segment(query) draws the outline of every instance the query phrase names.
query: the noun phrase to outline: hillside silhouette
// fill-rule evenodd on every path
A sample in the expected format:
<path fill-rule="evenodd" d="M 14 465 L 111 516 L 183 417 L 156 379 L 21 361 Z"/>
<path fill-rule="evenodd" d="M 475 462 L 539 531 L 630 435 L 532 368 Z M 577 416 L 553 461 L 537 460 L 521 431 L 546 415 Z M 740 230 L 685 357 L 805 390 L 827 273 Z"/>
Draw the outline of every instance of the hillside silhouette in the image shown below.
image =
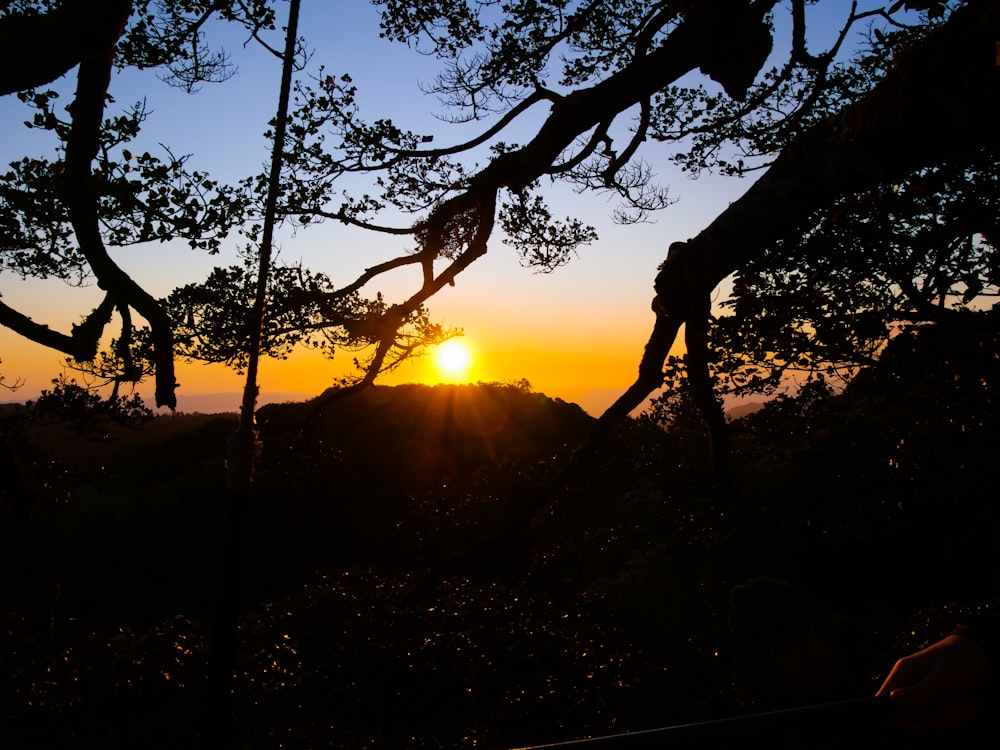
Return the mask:
<path fill-rule="evenodd" d="M 529 524 L 507 529 L 505 515 L 557 473 L 593 421 L 580 409 L 517 385 L 401 386 L 262 408 L 259 423 L 262 448 L 251 522 L 236 698 L 237 726 L 246 747 L 505 747 L 654 727 L 871 694 L 895 657 L 949 629 L 962 614 L 995 604 L 998 584 L 992 537 L 998 519 L 992 495 L 997 437 L 997 333 L 973 320 L 898 336 L 877 367 L 838 394 L 822 382 L 731 423 L 739 496 L 724 504 L 714 494 L 706 435 L 696 422 L 660 425 L 647 418 L 626 421 Z M 114 429 L 98 440 L 76 436 L 63 425 L 31 424 L 15 413 L 6 424 L 26 473 L 37 480 L 30 518 L 3 525 L 4 627 L 13 646 L 4 657 L 5 747 L 175 747 L 197 732 L 221 517 L 225 442 L 235 418 L 204 415 L 157 418 L 141 429 Z M 872 747 L 908 747 L 887 727 L 849 726 L 828 735 L 781 736 L 784 747 L 835 747 L 862 739 Z"/>

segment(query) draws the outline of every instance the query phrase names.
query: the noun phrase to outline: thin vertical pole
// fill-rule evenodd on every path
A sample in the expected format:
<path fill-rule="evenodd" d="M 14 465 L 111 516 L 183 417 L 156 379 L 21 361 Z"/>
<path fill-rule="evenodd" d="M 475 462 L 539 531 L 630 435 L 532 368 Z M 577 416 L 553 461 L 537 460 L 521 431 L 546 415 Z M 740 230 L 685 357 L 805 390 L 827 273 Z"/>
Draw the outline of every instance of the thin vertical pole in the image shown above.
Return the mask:
<path fill-rule="evenodd" d="M 232 699 L 237 651 L 241 592 L 243 585 L 246 530 L 257 449 L 255 414 L 258 391 L 257 381 L 267 299 L 267 288 L 271 267 L 276 208 L 281 186 L 281 170 L 296 46 L 300 0 L 290 0 L 278 106 L 275 124 L 254 302 L 248 317 L 248 365 L 238 426 L 228 441 L 226 483 L 227 508 L 219 574 L 219 587 L 216 603 L 216 613 L 209 658 L 209 677 L 206 722 L 202 737 L 202 747 L 223 748 L 232 745 Z"/>

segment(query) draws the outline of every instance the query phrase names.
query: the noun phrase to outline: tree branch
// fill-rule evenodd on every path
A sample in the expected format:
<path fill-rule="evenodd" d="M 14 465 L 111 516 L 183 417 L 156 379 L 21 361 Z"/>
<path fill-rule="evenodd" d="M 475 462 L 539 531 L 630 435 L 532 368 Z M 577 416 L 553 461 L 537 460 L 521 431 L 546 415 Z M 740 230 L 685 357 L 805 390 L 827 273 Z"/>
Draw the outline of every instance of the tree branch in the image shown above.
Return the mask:
<path fill-rule="evenodd" d="M 66 145 L 66 164 L 64 198 L 81 251 L 94 272 L 100 287 L 108 291 L 121 303 L 128 304 L 147 320 L 151 330 L 156 371 L 155 399 L 157 406 L 176 407 L 176 401 L 173 359 L 173 335 L 170 319 L 157 300 L 144 290 L 115 263 L 107 252 L 100 231 L 96 191 L 90 166 L 98 151 L 100 129 L 113 61 L 113 52 L 108 51 L 104 56 L 87 59 L 80 64 L 75 98 L 71 106 L 72 125 Z"/>
<path fill-rule="evenodd" d="M 113 298 L 109 294 L 96 309 L 80 324 L 74 326 L 70 335 L 63 334 L 33 320 L 0 301 L 0 324 L 25 338 L 68 355 L 78 361 L 91 361 L 96 357 L 101 335 L 110 318 L 114 308 Z"/>
<path fill-rule="evenodd" d="M 727 276 L 764 252 L 774 242 L 797 229 L 813 212 L 843 194 L 900 179 L 918 168 L 947 160 L 964 161 L 984 147 L 1000 149 L 1000 112 L 981 104 L 1000 98 L 1000 69 L 995 56 L 1000 37 L 1000 0 L 974 0 L 955 12 L 948 22 L 923 42 L 900 55 L 892 69 L 867 97 L 832 118 L 811 128 L 785 148 L 762 178 L 697 236 L 685 243 L 674 243 L 655 281 L 657 321 L 640 363 L 638 379 L 599 419 L 594 433 L 583 446 L 589 450 L 619 421 L 662 384 L 662 367 L 682 322 L 698 318 L 700 301 Z"/>
<path fill-rule="evenodd" d="M 90 0 L 64 0 L 55 10 L 34 16 L 10 15 L 0 21 L 0 96 L 49 83 L 85 60 L 109 54 L 123 32 L 128 18 L 132 11 L 132 3 L 128 0 L 107 0 L 95 3 Z"/>

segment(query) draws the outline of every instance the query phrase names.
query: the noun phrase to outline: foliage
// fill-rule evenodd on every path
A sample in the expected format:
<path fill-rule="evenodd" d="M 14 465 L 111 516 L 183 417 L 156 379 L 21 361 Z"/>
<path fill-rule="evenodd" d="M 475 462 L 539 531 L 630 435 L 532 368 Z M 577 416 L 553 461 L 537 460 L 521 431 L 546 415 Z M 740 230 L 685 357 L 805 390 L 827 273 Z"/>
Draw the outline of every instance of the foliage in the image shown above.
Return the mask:
<path fill-rule="evenodd" d="M 408 314 L 395 331 L 386 331 L 381 324 L 389 308 L 380 294 L 371 299 L 338 289 L 328 276 L 296 265 L 274 264 L 270 272 L 262 342 L 262 354 L 284 360 L 300 345 L 323 351 L 330 358 L 343 351 L 364 352 L 388 336 L 392 346 L 389 359 L 380 367 L 384 370 L 391 369 L 420 348 L 434 344 L 453 336 L 455 332 L 432 322 L 426 309 L 419 308 Z M 257 269 L 252 259 L 248 257 L 242 265 L 214 269 L 205 281 L 174 289 L 165 302 L 174 320 L 179 354 L 192 359 L 211 362 L 224 362 L 242 372 L 248 360 L 246 311 L 252 301 L 256 285 Z M 356 358 L 358 368 L 365 372 L 366 364 Z"/>
<path fill-rule="evenodd" d="M 240 0 L 236 2 L 216 2 L 212 0 L 185 0 L 181 2 L 158 2 L 145 0 L 133 4 L 133 14 L 130 24 L 118 46 L 121 67 L 132 66 L 139 68 L 166 68 L 166 80 L 191 92 L 201 83 L 223 81 L 233 73 L 225 51 L 208 49 L 204 43 L 203 26 L 215 13 L 224 21 L 240 23 L 254 37 L 275 27 L 275 15 L 270 0 Z"/>
<path fill-rule="evenodd" d="M 771 51 L 775 11 L 769 2 L 758 4 L 767 11 L 762 19 L 738 2 L 699 8 L 697 3 L 661 3 L 525 2 L 503 5 L 456 2 L 403 3 L 384 1 L 383 34 L 441 58 L 447 65 L 430 89 L 457 112 L 455 119 L 486 119 L 498 112 L 514 112 L 535 99 L 558 99 L 559 94 L 619 78 L 639 58 L 650 55 L 688 22 L 707 24 L 706 49 L 693 65 L 706 75 L 697 85 L 664 85 L 645 104 L 634 126 L 637 139 L 648 137 L 671 146 L 668 156 L 693 172 L 717 168 L 734 174 L 762 166 L 799 132 L 862 96 L 889 66 L 894 53 L 925 35 L 944 15 L 945 3 L 897 3 L 869 10 L 844 9 L 842 26 L 828 50 L 806 50 L 808 15 L 798 2 L 791 5 L 793 36 L 787 57 L 764 69 L 764 57 Z M 586 149 L 558 172 L 584 186 L 616 189 L 629 201 L 628 179 L 616 185 L 613 175 L 635 155 L 636 141 L 619 150 L 612 147 L 613 134 L 601 128 L 590 144 L 603 142 L 604 150 Z M 853 33 L 867 25 L 868 45 L 855 52 Z M 594 161 L 569 165 L 585 156 Z M 645 199 L 656 193 L 639 191 Z"/>
<path fill-rule="evenodd" d="M 273 15 L 267 2 L 118 3 L 93 16 L 93 28 L 70 29 L 81 9 L 78 4 L 25 1 L 4 4 L 0 17 L 3 34 L 23 34 L 23 42 L 38 44 L 40 59 L 53 61 L 52 67 L 38 63 L 21 76 L 12 70 L 3 84 L 34 112 L 25 125 L 52 133 L 51 158 L 25 157 L 0 178 L 0 207 L 4 216 L 3 268 L 25 278 L 56 278 L 78 286 L 94 280 L 107 293 L 103 302 L 66 336 L 4 305 L 0 305 L 0 321 L 20 334 L 82 362 L 94 360 L 103 332 L 116 310 L 122 322 L 121 350 L 96 366 L 101 370 L 118 355 L 128 367 L 124 379 L 140 377 L 147 366 L 134 364 L 124 354 L 134 337 L 132 310 L 145 318 L 149 326 L 157 404 L 174 406 L 173 344 L 170 323 L 158 303 L 109 256 L 108 248 L 184 239 L 194 248 L 215 252 L 233 227 L 245 221 L 250 197 L 240 189 L 221 186 L 204 173 L 187 169 L 187 156 L 176 156 L 165 146 L 166 160 L 132 146 L 147 115 L 145 101 L 114 112 L 114 101 L 108 90 L 113 65 L 168 68 L 170 77 L 190 90 L 203 81 L 224 77 L 224 56 L 205 51 L 201 28 L 213 15 L 245 26 L 254 36 L 273 25 Z M 70 106 L 58 107 L 58 95 L 42 86 L 75 67 L 77 86 Z M 66 121 L 56 113 L 62 108 L 71 115 Z M 98 49 L 89 49 L 90 37 L 97 39 Z"/>
<path fill-rule="evenodd" d="M 4 270 L 25 279 L 56 278 L 78 287 L 96 283 L 108 291 L 105 301 L 65 337 L 1 304 L 2 322 L 25 336 L 71 355 L 70 367 L 114 386 L 158 373 L 157 401 L 173 403 L 173 375 L 168 369 L 175 353 L 244 367 L 248 357 L 246 331 L 247 293 L 256 278 L 249 265 L 215 269 L 204 284 L 193 283 L 175 292 L 165 306 L 145 294 L 108 256 L 107 249 L 183 240 L 193 248 L 215 254 L 236 229 L 248 241 L 247 256 L 260 244 L 266 177 L 260 174 L 230 187 L 189 166 L 190 156 L 174 154 L 166 144 L 161 157 L 141 148 L 141 127 L 149 115 L 145 100 L 113 111 L 114 100 L 108 95 L 109 114 L 101 121 L 100 106 L 91 125 L 96 128 L 93 159 L 70 169 L 69 155 L 84 150 L 83 87 L 75 92 L 75 105 L 65 106 L 57 92 L 38 88 L 17 94 L 32 113 L 24 125 L 52 134 L 54 158 L 25 157 L 0 176 L 0 228 L 6 238 L 0 253 Z M 397 315 L 379 298 L 364 301 L 354 289 L 336 289 L 326 275 L 289 267 L 269 286 L 272 327 L 265 347 L 270 355 L 285 357 L 296 343 L 332 349 L 363 350 L 385 340 L 388 351 L 366 357 L 377 362 L 376 371 L 392 367 L 415 350 L 446 335 L 419 304 Z M 122 67 L 159 68 L 168 82 L 192 91 L 204 82 L 222 82 L 232 73 L 226 54 L 205 47 L 203 27 L 214 19 L 243 25 L 254 40 L 267 47 L 263 34 L 274 29 L 274 12 L 269 1 L 220 3 L 196 1 L 181 3 L 137 3 L 116 48 L 115 63 Z M 0 21 L 21 22 L 22 16 L 42 19 L 53 9 L 48 3 L 7 3 Z M 110 350 L 99 352 L 96 344 L 116 311 L 122 327 Z M 291 167 L 284 190 L 290 201 L 302 203 L 307 182 L 297 181 Z M 133 310 L 146 320 L 146 326 L 133 322 Z"/>
<path fill-rule="evenodd" d="M 828 49 L 807 50 L 805 10 L 801 22 L 792 21 L 794 27 L 801 23 L 802 33 L 795 32 L 790 58 L 762 71 L 744 99 L 734 99 L 703 85 L 670 87 L 657 95 L 651 118 L 650 136 L 661 142 L 685 145 L 674 152 L 671 159 L 685 171 L 697 175 L 705 170 L 744 176 L 764 169 L 784 147 L 815 124 L 842 111 L 844 107 L 860 100 L 891 68 L 895 55 L 921 40 L 941 23 L 943 13 L 931 11 L 922 23 L 912 16 L 886 20 L 887 9 L 853 10 L 844 14 L 844 23 Z M 854 37 L 862 27 L 860 42 Z"/>
<path fill-rule="evenodd" d="M 79 385 L 74 380 L 61 377 L 53 380 L 52 390 L 43 390 L 38 398 L 26 404 L 30 419 L 41 422 L 54 420 L 67 423 L 81 433 L 91 433 L 106 421 L 135 428 L 153 418 L 153 412 L 147 408 L 138 393 L 125 397 L 115 395 L 105 398 L 95 391 Z"/>
<path fill-rule="evenodd" d="M 992 533 L 998 520 L 990 494 L 997 436 L 996 321 L 975 317 L 923 327 L 897 337 L 873 370 L 833 397 L 818 384 L 803 398 L 786 397 L 733 425 L 743 497 L 724 507 L 713 500 L 708 477 L 668 460 L 687 425 L 661 429 L 629 422 L 623 439 L 610 444 L 548 512 L 513 537 L 490 538 L 491 525 L 548 476 L 589 419 L 576 408 L 513 386 L 376 388 L 330 403 L 322 415 L 302 422 L 311 404 L 269 406 L 260 413 L 264 448 L 250 528 L 248 594 L 235 704 L 241 737 L 252 746 L 408 747 L 521 746 L 869 695 L 895 658 L 995 599 Z M 204 573 L 214 556 L 224 436 L 233 420 L 190 422 L 182 415 L 155 419 L 137 437 L 164 421 L 176 430 L 161 448 L 115 464 L 117 479 L 94 486 L 90 475 L 73 488 L 74 501 L 31 518 L 33 535 L 4 537 L 6 609 L 0 614 L 10 642 L 4 733 L 13 743 L 160 747 L 187 743 L 198 732 L 212 582 Z M 790 747 L 899 747 L 905 739 L 872 723 L 766 739 Z M 40 535 L 56 542 L 27 569 L 14 566 Z M 476 416 L 507 414 L 498 430 L 477 429 Z M 330 471 L 341 484 L 331 497 Z"/>
<path fill-rule="evenodd" d="M 103 123 L 95 167 L 100 221 L 106 243 L 120 248 L 149 242 L 165 242 L 176 238 L 185 239 L 192 248 L 217 253 L 221 242 L 242 219 L 247 209 L 247 197 L 240 191 L 212 180 L 206 173 L 187 169 L 188 156 L 176 156 L 164 147 L 166 161 L 146 151 L 136 154 L 126 147 L 138 137 L 148 113 L 145 102 L 137 102 Z M 9 210 L 11 246 L 5 249 L 7 266 L 24 277 L 29 275 L 44 278 L 51 275 L 80 283 L 91 273 L 74 242 L 72 225 L 63 192 L 65 187 L 60 176 L 64 168 L 63 161 L 25 158 L 4 175 L 0 199 Z M 64 151 L 73 125 L 55 114 L 61 99 L 54 90 L 23 92 L 18 97 L 35 112 L 25 126 L 49 131 L 56 137 L 59 151 Z"/>
<path fill-rule="evenodd" d="M 470 171 L 456 156 L 471 149 L 472 144 L 452 149 L 435 149 L 429 146 L 434 137 L 402 130 L 389 119 L 379 119 L 370 125 L 362 120 L 355 101 L 357 93 L 349 75 L 335 76 L 321 72 L 312 84 L 299 83 L 285 165 L 289 188 L 280 210 L 298 223 L 307 224 L 328 219 L 395 234 L 416 234 L 416 228 L 405 230 L 379 224 L 376 217 L 389 211 L 411 216 L 442 206 L 448 199 L 469 189 Z M 525 264 L 542 270 L 551 270 L 568 262 L 574 249 L 597 239 L 593 229 L 572 217 L 561 221 L 552 215 L 535 185 L 512 192 L 496 219 L 507 234 L 504 241 L 517 249 Z M 457 258 L 473 238 L 474 215 L 462 222 L 452 222 L 434 252 L 451 259 Z M 357 199 L 339 188 L 339 178 L 357 173 L 373 174 L 374 190 Z"/>
<path fill-rule="evenodd" d="M 660 271 L 678 282 L 667 294 L 679 315 L 690 315 L 693 279 L 739 268 L 734 304 L 743 308 L 713 324 L 713 377 L 726 393 L 773 392 L 788 374 L 819 372 L 846 378 L 872 361 L 899 322 L 928 319 L 936 290 L 942 302 L 957 291 L 966 305 L 994 292 L 988 246 L 970 248 L 969 196 L 980 186 L 995 187 L 990 154 L 974 165 L 951 163 L 928 167 L 907 178 L 906 198 L 928 189 L 925 202 L 887 210 L 884 201 L 865 219 L 842 209 L 868 199 L 848 195 L 831 205 L 839 189 L 836 165 L 822 165 L 821 149 L 800 141 L 844 117 L 854 117 L 832 131 L 875 126 L 882 115 L 865 110 L 848 116 L 848 107 L 876 101 L 894 116 L 901 103 L 869 97 L 878 85 L 896 79 L 899 61 L 941 35 L 934 34 L 959 7 L 945 3 L 899 3 L 871 9 L 843 8 L 843 24 L 825 49 L 810 48 L 808 3 L 791 3 L 790 45 L 772 57 L 778 11 L 771 3 L 690 4 L 517 3 L 504 5 L 437 2 L 412 7 L 384 2 L 383 33 L 442 59 L 445 68 L 432 87 L 459 120 L 496 121 L 491 136 L 537 103 L 551 102 L 552 114 L 525 147 L 496 144 L 494 160 L 469 183 L 467 196 L 507 187 L 511 196 L 543 174 L 589 189 L 615 190 L 625 202 L 618 214 L 638 219 L 669 202 L 654 186 L 641 152 L 647 140 L 667 145 L 667 155 L 695 174 L 709 168 L 740 176 L 779 162 L 787 172 L 774 178 L 777 185 L 799 184 L 804 194 L 829 192 L 831 200 L 803 201 L 814 214 L 804 228 L 799 218 L 758 220 L 736 210 L 733 238 L 705 237 L 702 248 Z M 498 217 L 515 244 L 546 233 L 503 206 Z M 539 250 L 527 243 L 521 247 L 545 269 L 566 257 L 576 239 Z M 450 149 L 390 150 L 390 161 L 452 157 L 479 139 Z M 915 228 L 941 221 L 954 233 L 946 259 L 929 232 Z M 654 373 L 655 360 L 659 347 L 648 348 L 639 373 Z M 684 376 L 681 361 L 666 363 L 667 385 Z M 475 233 L 466 219 L 460 240 L 473 254 Z M 895 259 L 870 260 L 886 242 L 893 243 Z M 868 184 L 869 196 L 901 189 L 895 185 Z M 699 39 L 698 54 L 681 52 L 690 33 Z M 641 376 L 633 390 L 656 388 L 653 376 Z M 783 208 L 764 201 L 756 210 L 780 216 Z M 748 268 L 742 260 L 756 256 L 766 241 L 770 251 Z M 766 282 L 754 275 L 769 262 L 777 263 Z M 680 73 L 696 68 L 704 75 L 680 83 Z M 519 168 L 537 157 L 536 169 L 519 178 Z M 975 222 L 989 221 L 996 208 L 989 204 Z M 436 238 L 453 255 L 454 236 Z M 815 225 L 834 222 L 841 237 Z M 745 235 L 747 249 L 728 247 Z M 531 212 L 550 218 L 539 203 Z M 858 43 L 854 36 L 861 27 L 867 36 Z M 519 236 L 514 230 L 526 225 L 532 230 Z M 940 179 L 933 191 L 921 185 Z M 810 172 L 808 183 L 795 168 Z"/>
<path fill-rule="evenodd" d="M 736 275 L 732 296 L 721 304 L 729 313 L 715 319 L 710 338 L 716 353 L 715 376 L 724 393 L 770 393 L 788 378 L 799 379 L 818 372 L 844 380 L 873 363 L 892 336 L 912 325 L 938 322 L 963 311 L 988 308 L 1000 291 L 1000 256 L 995 245 L 1000 167 L 990 153 L 971 165 L 943 165 L 919 171 L 904 182 L 840 199 L 832 208 L 818 213 L 802 233 L 785 239 Z"/>

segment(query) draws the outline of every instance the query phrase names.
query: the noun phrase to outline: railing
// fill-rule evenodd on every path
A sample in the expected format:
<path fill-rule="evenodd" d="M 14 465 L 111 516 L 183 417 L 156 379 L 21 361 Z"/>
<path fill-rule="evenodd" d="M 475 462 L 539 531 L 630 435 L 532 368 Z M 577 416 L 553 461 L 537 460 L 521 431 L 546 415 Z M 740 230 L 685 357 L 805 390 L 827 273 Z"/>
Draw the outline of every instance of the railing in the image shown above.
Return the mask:
<path fill-rule="evenodd" d="M 894 709 L 886 698 L 868 697 L 767 712 L 724 719 L 678 725 L 634 732 L 517 748 L 511 750 L 640 750 L 644 748 L 657 748 L 661 750 L 704 746 L 728 740 L 771 733 L 787 734 L 800 729 L 811 729 L 887 717 Z"/>

